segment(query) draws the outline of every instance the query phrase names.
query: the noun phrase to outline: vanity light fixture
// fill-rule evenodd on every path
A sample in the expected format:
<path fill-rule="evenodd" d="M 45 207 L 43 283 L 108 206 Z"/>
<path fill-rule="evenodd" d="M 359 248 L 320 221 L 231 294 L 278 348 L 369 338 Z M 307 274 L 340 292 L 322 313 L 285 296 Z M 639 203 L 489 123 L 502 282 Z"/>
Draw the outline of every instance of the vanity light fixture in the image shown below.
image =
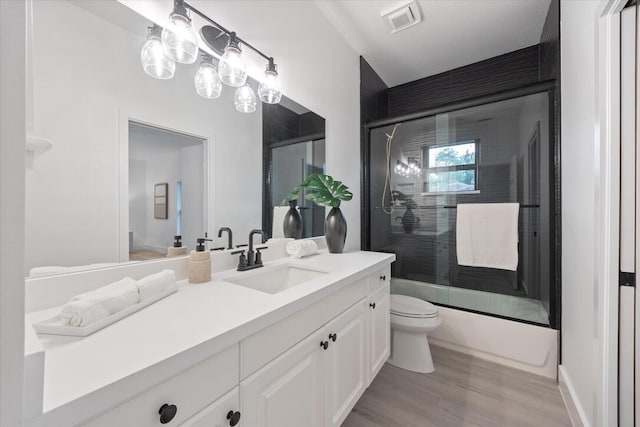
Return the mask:
<path fill-rule="evenodd" d="M 165 53 L 171 58 L 177 62 L 185 64 L 192 64 L 197 60 L 198 54 L 198 40 L 190 19 L 187 14 L 187 10 L 184 0 L 174 0 L 174 8 L 169 17 L 168 23 L 162 31 L 162 42 Z"/>
<path fill-rule="evenodd" d="M 213 58 L 207 54 L 202 54 L 201 64 L 195 75 L 194 82 L 197 93 L 204 98 L 213 99 L 217 98 L 221 95 L 222 85 L 216 69 L 213 63 Z"/>
<path fill-rule="evenodd" d="M 282 95 L 276 64 L 274 62 L 273 58 L 269 58 L 263 79 L 260 84 L 258 90 L 258 94 L 262 102 L 270 104 L 276 104 L 280 102 Z"/>
<path fill-rule="evenodd" d="M 234 96 L 234 102 L 236 109 L 240 112 L 247 113 L 251 113 L 256 110 L 257 102 L 257 98 L 255 93 L 253 89 L 249 84 L 245 84 L 245 85 L 237 89 Z"/>
<path fill-rule="evenodd" d="M 200 66 L 194 77 L 195 90 L 200 96 L 211 99 L 220 97 L 222 89 L 222 83 L 237 88 L 234 97 L 235 108 L 240 112 L 249 113 L 256 111 L 258 98 L 254 90 L 247 82 L 248 75 L 247 68 L 243 58 L 241 46 L 248 48 L 267 60 L 267 67 L 258 89 L 259 98 L 265 103 L 276 104 L 280 102 L 282 94 L 276 65 L 273 58 L 265 54 L 216 22 L 184 0 L 174 0 L 174 8 L 164 29 L 157 25 L 150 26 L 147 41 L 141 52 L 141 61 L 145 72 L 155 78 L 166 79 L 173 77 L 175 70 L 175 63 L 191 64 L 195 62 L 199 54 L 199 41 L 188 13 L 195 14 L 212 25 L 203 27 L 201 33 L 204 42 L 219 55 L 221 42 L 220 37 L 228 37 L 225 49 L 218 63 L 217 69 L 213 62 L 213 57 L 207 53 L 203 52 Z"/>
<path fill-rule="evenodd" d="M 144 71 L 152 77 L 159 79 L 170 79 L 174 76 L 175 70 L 175 62 L 165 54 L 161 40 L 161 36 L 162 28 L 155 24 L 148 28 L 147 42 L 144 45 L 141 51 L 140 58 Z"/>
<path fill-rule="evenodd" d="M 247 78 L 247 69 L 242 57 L 242 51 L 235 32 L 230 32 L 228 42 L 223 55 L 219 64 L 218 74 L 223 83 L 232 87 L 241 87 L 245 85 Z"/>

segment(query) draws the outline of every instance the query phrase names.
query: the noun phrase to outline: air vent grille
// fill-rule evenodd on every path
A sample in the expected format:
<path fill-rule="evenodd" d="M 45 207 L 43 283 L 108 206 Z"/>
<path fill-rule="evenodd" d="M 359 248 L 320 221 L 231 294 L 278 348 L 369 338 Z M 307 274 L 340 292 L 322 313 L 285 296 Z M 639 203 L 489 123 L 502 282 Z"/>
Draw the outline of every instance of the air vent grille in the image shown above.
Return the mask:
<path fill-rule="evenodd" d="M 392 34 L 408 28 L 421 22 L 421 15 L 416 1 L 415 0 L 404 4 L 391 10 L 381 13 L 382 20 L 390 30 Z"/>

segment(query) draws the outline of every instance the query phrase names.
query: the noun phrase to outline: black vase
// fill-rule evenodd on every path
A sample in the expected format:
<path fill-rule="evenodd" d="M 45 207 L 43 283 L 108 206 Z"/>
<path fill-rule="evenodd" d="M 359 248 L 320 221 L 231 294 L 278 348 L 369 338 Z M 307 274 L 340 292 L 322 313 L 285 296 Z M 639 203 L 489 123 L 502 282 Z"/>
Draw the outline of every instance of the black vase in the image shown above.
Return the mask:
<path fill-rule="evenodd" d="M 283 229 L 285 238 L 289 238 L 300 239 L 302 236 L 302 219 L 299 212 L 296 208 L 297 201 L 289 201 L 290 208 L 285 215 L 283 222 Z"/>
<path fill-rule="evenodd" d="M 330 211 L 325 221 L 325 237 L 328 249 L 330 253 L 342 253 L 344 248 L 347 231 L 347 223 L 339 208 L 334 207 Z"/>

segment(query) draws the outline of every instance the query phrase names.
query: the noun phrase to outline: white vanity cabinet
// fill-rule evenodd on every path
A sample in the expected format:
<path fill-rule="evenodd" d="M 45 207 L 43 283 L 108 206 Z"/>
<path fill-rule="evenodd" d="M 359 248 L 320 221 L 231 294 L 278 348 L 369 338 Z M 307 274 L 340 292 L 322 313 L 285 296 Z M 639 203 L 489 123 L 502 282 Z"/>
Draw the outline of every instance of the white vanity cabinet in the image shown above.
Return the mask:
<path fill-rule="evenodd" d="M 232 391 L 228 393 L 185 422 L 179 427 L 226 427 L 241 426 L 242 417 L 239 411 L 240 406 L 239 397 L 239 387 L 235 387 Z"/>
<path fill-rule="evenodd" d="M 326 385 L 325 402 L 326 408 L 325 423 L 326 427 L 340 426 L 367 387 L 367 353 L 368 349 L 366 300 L 357 304 L 335 319 L 326 326 L 324 340 L 329 344 L 326 352 Z"/>
<path fill-rule="evenodd" d="M 386 266 L 372 274 L 354 279 L 317 301 L 246 337 L 227 349 L 185 370 L 166 381 L 86 422 L 85 427 L 158 427 L 162 425 L 188 427 L 336 427 L 341 425 L 390 355 L 390 268 Z"/>
<path fill-rule="evenodd" d="M 384 284 L 374 295 L 366 296 L 329 321 L 322 327 L 241 382 L 240 390 L 243 425 L 254 427 L 329 427 L 340 426 L 386 360 L 389 354 L 389 315 L 383 312 L 389 308 L 389 286 Z M 369 365 L 372 358 L 378 363 L 373 369 Z M 365 286 L 364 280 L 349 287 Z M 371 301 L 376 301 L 376 311 L 370 308 Z M 342 292 L 345 296 L 354 294 L 346 289 Z M 373 278 L 378 279 L 378 275 L 367 278 L 366 284 Z M 296 320 L 297 313 L 293 319 L 285 319 L 286 323 Z"/>
<path fill-rule="evenodd" d="M 239 365 L 239 347 L 237 344 L 196 365 L 126 402 L 87 422 L 83 427 L 139 427 L 178 426 L 207 406 L 214 402 L 238 385 Z"/>

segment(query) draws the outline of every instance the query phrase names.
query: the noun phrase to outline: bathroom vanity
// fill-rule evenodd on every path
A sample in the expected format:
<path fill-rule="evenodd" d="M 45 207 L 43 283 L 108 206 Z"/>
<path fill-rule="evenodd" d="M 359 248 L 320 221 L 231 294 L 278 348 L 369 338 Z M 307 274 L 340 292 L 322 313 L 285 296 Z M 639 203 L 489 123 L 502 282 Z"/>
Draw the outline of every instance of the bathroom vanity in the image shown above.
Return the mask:
<path fill-rule="evenodd" d="M 369 252 L 353 252 L 336 255 L 324 252 L 305 259 L 277 258 L 277 247 L 264 268 L 239 273 L 232 268 L 213 274 L 213 281 L 195 286 L 181 280 L 178 292 L 94 334 L 82 339 L 47 335 L 36 336 L 42 346 L 44 361 L 42 385 L 43 413 L 27 422 L 28 426 L 158 426 L 164 424 L 171 426 L 339 426 L 388 358 L 390 349 L 389 302 L 390 263 L 395 260 L 395 255 Z M 58 308 L 51 308 L 28 314 L 28 324 L 50 315 Z M 276 281 L 287 286 L 266 286 Z M 232 258 L 229 254 L 221 253 L 218 257 Z"/>

